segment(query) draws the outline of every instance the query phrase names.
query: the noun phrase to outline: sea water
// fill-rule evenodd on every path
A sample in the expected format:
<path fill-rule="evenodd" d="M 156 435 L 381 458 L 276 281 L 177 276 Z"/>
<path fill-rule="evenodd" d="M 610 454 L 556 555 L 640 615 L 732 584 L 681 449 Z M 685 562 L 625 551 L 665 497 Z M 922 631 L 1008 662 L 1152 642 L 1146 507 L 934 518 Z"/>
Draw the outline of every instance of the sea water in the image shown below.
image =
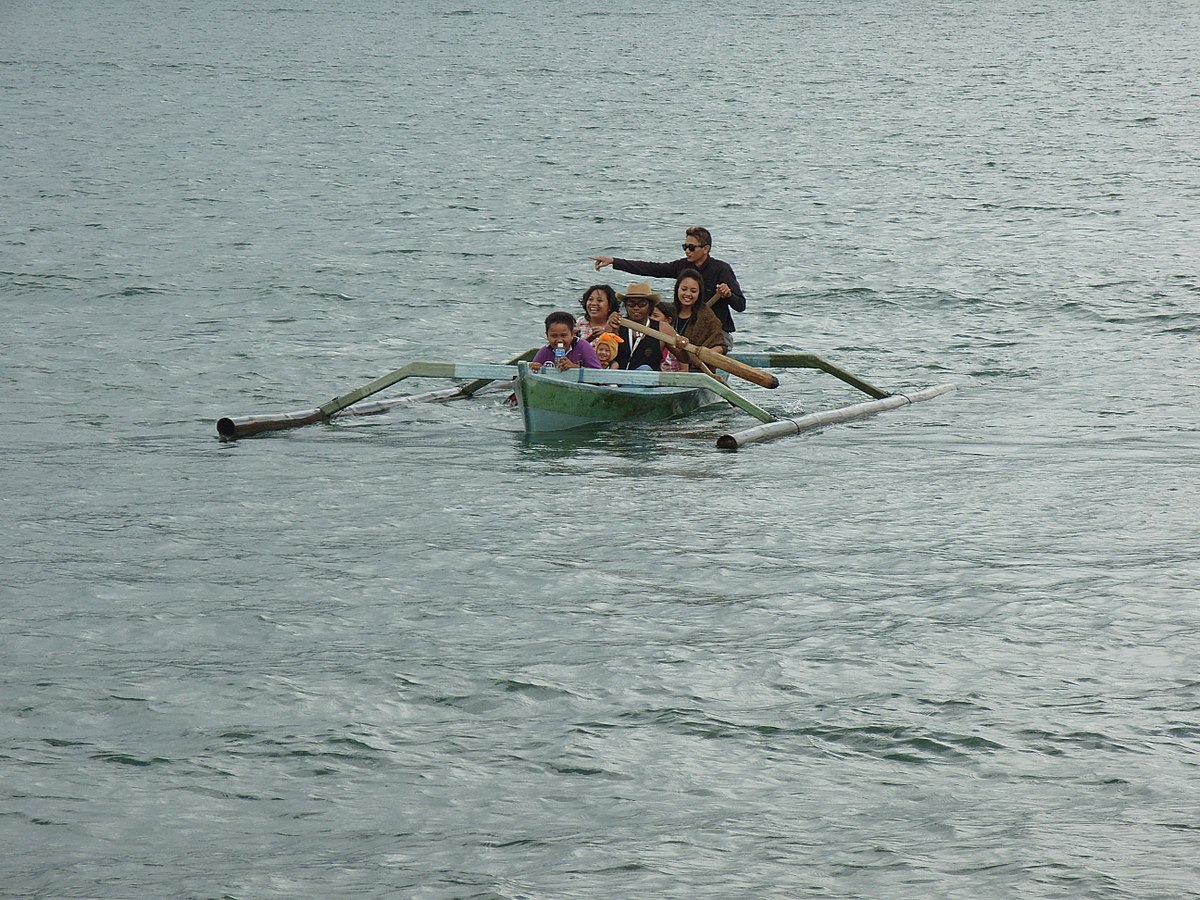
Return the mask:
<path fill-rule="evenodd" d="M 10 3 L 0 28 L 0 281 L 4 438 L 0 443 L 0 722 L 0 895 L 16 897 L 1185 897 L 1200 885 L 1200 627 L 1198 367 L 1200 328 L 1200 7 L 1188 2 L 747 2 L 734 7 L 579 2 L 204 3 Z M 690 224 L 707 225 L 749 298 L 737 321 L 738 350 L 813 351 L 891 391 L 953 381 L 958 393 L 860 422 L 727 454 L 713 440 L 750 422 L 735 410 L 673 422 L 526 439 L 502 392 L 221 444 L 216 418 L 309 409 L 412 360 L 500 362 L 543 342 L 542 318 L 556 308 L 574 312 L 587 285 L 640 279 L 590 267 L 589 255 L 669 260 Z M 745 386 L 753 402 L 792 417 L 864 398 L 819 372 L 793 371 L 776 392 Z"/>

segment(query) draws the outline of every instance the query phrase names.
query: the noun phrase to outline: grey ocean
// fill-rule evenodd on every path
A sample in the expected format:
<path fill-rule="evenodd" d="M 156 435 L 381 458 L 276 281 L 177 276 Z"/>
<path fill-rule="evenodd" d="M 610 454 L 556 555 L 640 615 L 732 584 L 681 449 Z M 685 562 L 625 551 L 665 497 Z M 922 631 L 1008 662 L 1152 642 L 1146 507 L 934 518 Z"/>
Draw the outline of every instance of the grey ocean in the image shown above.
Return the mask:
<path fill-rule="evenodd" d="M 1200 897 L 1200 4 L 1185 2 L 747 0 L 734 6 L 498 0 L 435 2 L 11 0 L 0 13 L 0 564 L 0 895 L 27 898 Z M 741 350 L 812 350 L 890 389 L 955 381 L 959 393 L 858 423 L 729 454 L 713 448 L 715 435 L 749 422 L 740 412 L 528 441 L 498 395 L 221 444 L 216 418 L 309 408 L 414 359 L 498 362 L 538 343 L 545 313 L 576 306 L 595 254 L 671 260 L 688 224 L 706 224 L 750 297 L 737 334 Z M 797 371 L 778 392 L 748 391 L 775 413 L 797 415 L 862 399 L 830 378 Z"/>

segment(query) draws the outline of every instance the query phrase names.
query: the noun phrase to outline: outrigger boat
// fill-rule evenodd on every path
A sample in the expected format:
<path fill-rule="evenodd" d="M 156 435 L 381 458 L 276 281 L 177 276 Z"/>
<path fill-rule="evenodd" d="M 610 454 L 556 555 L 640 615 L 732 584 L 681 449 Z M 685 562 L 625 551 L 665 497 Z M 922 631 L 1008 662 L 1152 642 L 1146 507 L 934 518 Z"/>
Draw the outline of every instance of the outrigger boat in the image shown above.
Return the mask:
<path fill-rule="evenodd" d="M 653 422 L 678 418 L 706 408 L 723 405 L 727 400 L 711 386 L 667 377 L 671 373 L 636 372 L 632 373 L 580 368 L 561 372 L 553 369 L 534 372 L 527 363 L 520 362 L 514 382 L 514 391 L 526 434 L 536 434 L 567 430 L 584 426 L 630 422 Z"/>
<path fill-rule="evenodd" d="M 716 447 L 727 450 L 863 418 L 952 392 L 956 386 L 948 383 L 910 392 L 888 392 L 811 353 L 758 353 L 723 355 L 707 349 L 689 348 L 704 363 L 772 389 L 780 384 L 777 377 L 765 369 L 809 368 L 826 372 L 871 397 L 869 401 L 796 418 L 777 417 L 732 389 L 724 381 L 703 372 L 624 371 L 580 368 L 546 373 L 533 371 L 527 361 L 536 353 L 532 349 L 502 365 L 413 362 L 319 407 L 284 414 L 220 418 L 216 424 L 219 438 L 229 440 L 326 421 L 335 417 L 378 414 L 405 404 L 472 398 L 483 389 L 498 384 L 514 390 L 526 434 L 551 433 L 588 425 L 663 421 L 726 403 L 743 410 L 761 423 L 753 428 L 719 436 Z M 468 382 L 458 387 L 380 401 L 364 402 L 366 398 L 408 378 L 443 378 Z M 623 319 L 637 331 L 644 327 Z"/>

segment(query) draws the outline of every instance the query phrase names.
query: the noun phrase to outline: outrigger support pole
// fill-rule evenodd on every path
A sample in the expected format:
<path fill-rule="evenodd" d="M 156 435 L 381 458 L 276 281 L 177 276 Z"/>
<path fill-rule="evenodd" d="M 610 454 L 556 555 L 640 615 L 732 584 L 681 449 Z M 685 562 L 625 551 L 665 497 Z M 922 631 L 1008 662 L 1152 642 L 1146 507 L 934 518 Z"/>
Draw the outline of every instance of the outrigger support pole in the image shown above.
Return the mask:
<path fill-rule="evenodd" d="M 223 417 L 217 421 L 217 435 L 226 440 L 239 438 L 270 431 L 277 431 L 326 421 L 356 403 L 406 378 L 426 378 L 477 379 L 466 386 L 478 385 L 472 392 L 493 381 L 510 379 L 516 375 L 516 366 L 489 364 L 460 364 L 429 362 L 414 362 L 393 371 L 351 392 L 331 400 L 318 408 L 274 415 L 231 417 Z M 457 388 L 447 391 L 438 391 L 367 405 L 347 414 L 371 414 L 385 411 L 403 403 L 457 399 L 461 396 L 472 396 Z"/>
<path fill-rule="evenodd" d="M 439 402 L 469 398 L 494 381 L 511 380 L 515 375 L 515 363 L 530 359 L 538 352 L 536 347 L 519 354 L 502 366 L 490 365 L 474 366 L 417 362 L 399 368 L 349 393 L 336 398 L 318 408 L 274 415 L 234 417 L 223 417 L 217 421 L 217 435 L 226 440 L 323 422 L 338 414 L 359 416 L 383 413 L 398 406 L 420 402 Z M 480 377 L 462 386 L 371 403 L 359 403 L 364 399 L 408 377 L 475 377 L 477 373 Z"/>
<path fill-rule="evenodd" d="M 760 368 L 810 368 L 823 371 L 867 394 L 878 399 L 889 397 L 891 393 L 876 386 L 813 353 L 807 352 L 794 352 L 790 353 L 732 353 L 731 357 L 748 365 Z"/>
<path fill-rule="evenodd" d="M 952 392 L 956 389 L 954 384 L 946 383 L 917 391 L 905 393 L 898 392 L 883 398 L 791 419 L 785 418 L 719 437 L 716 446 L 721 449 L 734 451 L 751 443 L 762 442 L 798 434 L 828 425 L 844 423 L 872 416 L 882 412 L 930 399 Z"/>
<path fill-rule="evenodd" d="M 485 387 L 492 383 L 495 379 L 480 378 L 462 386 L 459 390 L 459 395 L 452 399 L 468 399 Z M 505 365 L 514 366 L 519 362 L 532 360 L 539 350 L 535 347 L 528 350 L 508 360 Z"/>

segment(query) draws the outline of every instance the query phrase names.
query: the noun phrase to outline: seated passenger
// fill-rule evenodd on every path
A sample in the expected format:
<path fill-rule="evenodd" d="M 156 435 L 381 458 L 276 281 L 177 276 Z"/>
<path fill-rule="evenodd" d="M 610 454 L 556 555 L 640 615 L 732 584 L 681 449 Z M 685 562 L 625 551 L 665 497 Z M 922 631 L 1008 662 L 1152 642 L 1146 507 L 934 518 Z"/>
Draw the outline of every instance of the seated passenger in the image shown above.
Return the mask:
<path fill-rule="evenodd" d="M 651 315 L 652 320 L 670 325 L 676 313 L 676 308 L 674 304 L 669 302 L 664 302 L 657 305 Z M 661 362 L 661 372 L 677 372 L 681 370 L 681 364 L 676 357 L 674 347 L 664 346 Z"/>
<path fill-rule="evenodd" d="M 691 345 L 708 348 L 723 354 L 727 352 L 726 340 L 721 321 L 702 298 L 703 279 L 700 273 L 693 269 L 685 269 L 677 276 L 674 292 L 676 310 L 671 324 L 677 335 L 686 339 Z M 683 371 L 699 368 L 694 354 L 683 352 L 677 354 Z"/>
<path fill-rule="evenodd" d="M 604 332 L 597 336 L 593 345 L 602 368 L 609 369 L 619 369 L 620 365 L 617 361 L 620 344 L 624 343 L 621 337 L 610 332 Z"/>
<path fill-rule="evenodd" d="M 576 322 L 577 332 L 583 339 L 593 343 L 598 335 L 609 331 L 608 320 L 613 313 L 620 309 L 614 289 L 606 284 L 598 284 L 587 288 L 583 294 L 580 304 L 584 310 L 584 315 L 580 316 Z"/>
<path fill-rule="evenodd" d="M 601 368 L 601 364 L 591 344 L 575 335 L 575 317 L 568 312 L 556 311 L 546 317 L 545 324 L 547 344 L 536 353 L 530 367 L 535 372 L 547 369 Z M 564 352 L 555 364 L 556 350 L 561 348 Z"/>
<path fill-rule="evenodd" d="M 609 320 L 610 327 L 616 330 L 623 342 L 618 357 L 621 369 L 643 369 L 660 370 L 663 344 L 660 340 L 647 336 L 639 331 L 620 324 L 618 313 L 614 313 Z M 661 296 L 651 290 L 648 283 L 635 283 L 630 285 L 625 294 L 617 294 L 618 299 L 624 301 L 628 319 L 636 323 L 663 332 L 664 341 L 673 342 L 676 336 L 670 325 L 652 320 L 650 316 Z"/>

